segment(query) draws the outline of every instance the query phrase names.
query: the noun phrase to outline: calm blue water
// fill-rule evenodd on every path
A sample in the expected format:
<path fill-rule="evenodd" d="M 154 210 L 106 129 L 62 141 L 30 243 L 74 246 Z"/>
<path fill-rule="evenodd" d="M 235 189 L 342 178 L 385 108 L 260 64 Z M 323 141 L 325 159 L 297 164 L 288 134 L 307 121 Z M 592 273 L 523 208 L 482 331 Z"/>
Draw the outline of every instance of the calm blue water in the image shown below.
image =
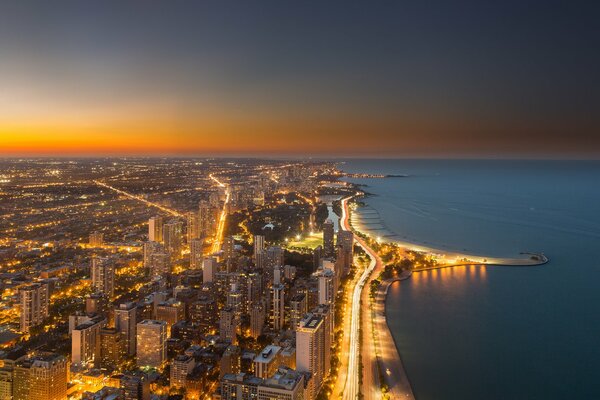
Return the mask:
<path fill-rule="evenodd" d="M 369 186 L 364 189 L 375 195 L 366 199 L 365 214 L 372 230 L 398 239 L 444 249 L 499 256 L 513 256 L 522 251 L 543 252 L 552 260 L 546 266 L 523 268 L 497 267 L 474 267 L 415 274 L 412 279 L 392 286 L 387 302 L 388 319 L 416 396 L 420 399 L 519 399 L 600 398 L 600 162 L 544 161 L 352 160 L 341 167 L 348 171 L 397 174 L 410 174 L 407 178 L 353 180 Z"/>

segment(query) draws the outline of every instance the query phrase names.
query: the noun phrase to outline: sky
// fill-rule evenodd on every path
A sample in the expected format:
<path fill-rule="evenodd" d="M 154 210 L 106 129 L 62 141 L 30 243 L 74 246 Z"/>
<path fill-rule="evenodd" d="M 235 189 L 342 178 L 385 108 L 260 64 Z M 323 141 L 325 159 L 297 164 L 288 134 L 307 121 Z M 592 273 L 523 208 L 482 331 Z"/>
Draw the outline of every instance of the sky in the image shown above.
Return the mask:
<path fill-rule="evenodd" d="M 33 2 L 8 0 L 0 3 L 0 155 L 266 155 L 400 157 L 600 157 L 600 4 L 588 1 L 306 1 L 109 1 L 93 2 L 71 1 Z"/>

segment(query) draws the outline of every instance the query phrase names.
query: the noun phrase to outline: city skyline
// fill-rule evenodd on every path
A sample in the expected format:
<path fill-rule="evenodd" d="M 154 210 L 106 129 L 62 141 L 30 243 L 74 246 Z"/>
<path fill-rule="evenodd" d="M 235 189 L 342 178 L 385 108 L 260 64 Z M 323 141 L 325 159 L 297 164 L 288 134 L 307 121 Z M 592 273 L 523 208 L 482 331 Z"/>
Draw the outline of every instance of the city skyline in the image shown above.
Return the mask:
<path fill-rule="evenodd" d="M 600 154 L 599 83 L 596 79 L 600 58 L 594 50 L 600 37 L 594 27 L 598 5 L 545 2 L 535 6 L 511 2 L 490 5 L 467 0 L 458 4 L 435 3 L 430 5 L 390 3 L 367 6 L 337 2 L 315 5 L 268 2 L 264 4 L 164 4 L 130 3 L 74 4 L 66 2 L 32 5 L 22 2 L 3 5 L 0 15 L 0 75 L 3 89 L 0 93 L 0 156 L 187 155 L 251 156 L 472 157 L 598 158 Z"/>

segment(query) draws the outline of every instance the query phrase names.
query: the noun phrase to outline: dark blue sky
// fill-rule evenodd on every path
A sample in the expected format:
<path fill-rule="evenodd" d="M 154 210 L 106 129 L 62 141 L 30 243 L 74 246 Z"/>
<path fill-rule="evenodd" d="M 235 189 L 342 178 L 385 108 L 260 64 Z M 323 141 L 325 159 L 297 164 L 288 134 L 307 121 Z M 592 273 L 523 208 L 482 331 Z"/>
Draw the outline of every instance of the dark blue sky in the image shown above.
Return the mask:
<path fill-rule="evenodd" d="M 87 120 L 114 130 L 119 121 L 131 122 L 122 115 L 137 115 L 140 120 L 147 114 L 164 116 L 155 125 L 168 121 L 183 137 L 209 141 L 211 132 L 222 132 L 233 139 L 255 135 L 255 141 L 284 141 L 300 135 L 313 142 L 327 135 L 349 143 L 338 149 L 333 139 L 316 148 L 306 147 L 305 152 L 354 154 L 379 153 L 406 155 L 596 155 L 600 153 L 600 7 L 597 2 L 512 1 L 324 2 L 251 1 L 229 2 L 108 2 L 14 2 L 0 4 L 0 129 L 5 136 L 33 119 L 41 130 L 45 123 L 59 133 L 62 119 Z M 366 133 L 372 139 L 370 148 L 360 137 Z M 256 148 L 242 146 L 233 150 L 255 152 Z M 210 120 L 210 129 L 202 124 Z"/>

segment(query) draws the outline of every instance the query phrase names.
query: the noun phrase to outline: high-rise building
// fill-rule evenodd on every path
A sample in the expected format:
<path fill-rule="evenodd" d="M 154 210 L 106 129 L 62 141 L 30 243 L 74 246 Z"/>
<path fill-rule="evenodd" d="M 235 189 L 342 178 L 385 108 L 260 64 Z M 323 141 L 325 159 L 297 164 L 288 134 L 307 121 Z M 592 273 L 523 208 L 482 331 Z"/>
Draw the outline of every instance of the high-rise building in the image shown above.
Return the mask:
<path fill-rule="evenodd" d="M 92 247 L 99 247 L 103 246 L 104 242 L 104 234 L 101 232 L 91 232 L 89 236 L 89 245 Z"/>
<path fill-rule="evenodd" d="M 182 354 L 184 355 L 177 355 L 173 360 L 171 364 L 170 377 L 170 387 L 177 389 L 186 387 L 187 379 L 187 375 L 192 372 L 196 364 L 194 358 L 188 355 Z"/>
<path fill-rule="evenodd" d="M 284 301 L 285 293 L 285 289 L 284 285 L 280 284 L 276 284 L 272 286 L 272 305 L 271 320 L 272 326 L 275 331 L 281 330 L 285 324 L 285 305 Z"/>
<path fill-rule="evenodd" d="M 96 292 L 91 294 L 85 298 L 86 309 L 85 313 L 90 315 L 95 314 L 102 314 L 108 317 L 110 303 L 107 295 L 100 292 Z"/>
<path fill-rule="evenodd" d="M 167 356 L 166 351 L 167 329 L 167 324 L 165 321 L 151 320 L 144 320 L 137 324 L 137 345 L 136 349 L 137 365 L 140 367 L 148 366 L 158 368 L 166 361 Z"/>
<path fill-rule="evenodd" d="M 136 372 L 123 374 L 120 380 L 120 387 L 123 392 L 123 400 L 150 400 L 150 384 L 147 375 L 141 371 L 134 371 Z"/>
<path fill-rule="evenodd" d="M 324 351 L 324 335 L 323 320 L 321 316 L 315 315 L 308 313 L 300 322 L 296 331 L 296 367 L 298 371 L 311 373 L 311 377 L 307 390 L 309 399 L 315 399 L 322 385 L 323 381 L 324 367 L 322 363 Z"/>
<path fill-rule="evenodd" d="M 334 320 L 334 306 L 322 304 L 312 310 L 311 313 L 322 318 L 323 322 L 323 333 L 324 343 L 321 363 L 323 367 L 323 377 L 325 378 L 329 374 L 331 366 L 331 352 L 332 346 L 335 341 Z"/>
<path fill-rule="evenodd" d="M 137 337 L 136 328 L 137 325 L 136 320 L 136 307 L 135 303 L 130 302 L 120 304 L 118 308 L 116 308 L 114 312 L 115 316 L 115 328 L 124 336 L 128 355 L 134 355 L 136 351 L 136 335 Z"/>
<path fill-rule="evenodd" d="M 160 321 L 165 321 L 167 324 L 167 334 L 170 335 L 171 327 L 179 321 L 185 320 L 185 311 L 184 304 L 174 299 L 170 299 L 167 301 L 158 303 L 155 308 L 156 319 Z"/>
<path fill-rule="evenodd" d="M 323 249 L 325 257 L 330 257 L 334 256 L 334 226 L 333 222 L 328 218 L 323 224 Z"/>
<path fill-rule="evenodd" d="M 304 382 L 304 374 L 289 368 L 281 367 L 275 371 L 275 373 L 258 386 L 257 395 L 258 400 L 308 400 L 304 398 L 305 387 Z"/>
<path fill-rule="evenodd" d="M 222 249 L 223 251 L 223 258 L 227 271 L 227 272 L 231 272 L 236 254 L 235 249 L 235 242 L 233 236 L 227 236 L 223 241 Z"/>
<path fill-rule="evenodd" d="M 241 333 L 240 325 L 240 321 L 237 316 L 234 309 L 231 307 L 224 307 L 221 311 L 220 315 L 219 328 L 220 339 L 224 341 L 228 341 L 235 346 L 237 343 L 237 335 Z"/>
<path fill-rule="evenodd" d="M 203 278 L 203 283 L 209 283 L 214 282 L 218 266 L 217 265 L 217 261 L 215 257 L 207 257 L 202 260 Z"/>
<path fill-rule="evenodd" d="M 180 257 L 182 248 L 183 238 L 183 224 L 179 221 L 170 221 L 170 222 L 163 224 L 163 239 L 165 250 L 171 257 L 176 258 Z"/>
<path fill-rule="evenodd" d="M 193 239 L 197 239 L 201 237 L 200 229 L 199 212 L 189 212 L 186 214 L 187 226 L 187 243 L 190 244 Z"/>
<path fill-rule="evenodd" d="M 20 325 L 20 330 L 23 332 L 29 332 L 31 328 L 40 325 L 48 316 L 49 292 L 48 284 L 43 283 L 35 283 L 24 287 L 19 290 L 20 304 L 21 308 Z"/>
<path fill-rule="evenodd" d="M 259 254 L 263 252 L 265 247 L 265 237 L 262 235 L 254 235 L 253 246 L 253 257 L 256 264 L 257 259 L 258 261 Z"/>
<path fill-rule="evenodd" d="M 217 304 L 215 300 L 207 296 L 200 296 L 199 300 L 191 304 L 189 312 L 191 321 L 199 325 L 203 334 L 207 335 L 213 330 L 219 319 L 219 316 Z"/>
<path fill-rule="evenodd" d="M 127 353 L 127 343 L 124 335 L 118 330 L 114 328 L 104 328 L 100 330 L 100 367 L 105 368 L 114 368 L 120 365 L 123 361 Z"/>
<path fill-rule="evenodd" d="M 293 296 L 290 300 L 289 311 L 290 309 L 289 316 L 290 326 L 292 330 L 296 330 L 298 324 L 308 311 L 306 296 L 304 293 L 300 293 Z"/>
<path fill-rule="evenodd" d="M 336 262 L 340 265 L 343 276 L 347 275 L 352 265 L 353 259 L 354 236 L 351 231 L 347 231 L 340 229 L 337 236 L 337 243 L 338 249 Z"/>
<path fill-rule="evenodd" d="M 148 235 L 149 241 L 158 242 L 163 242 L 163 218 L 159 216 L 156 216 L 149 219 L 149 233 Z"/>
<path fill-rule="evenodd" d="M 203 239 L 195 238 L 190 241 L 190 269 L 201 269 L 203 260 Z"/>
<path fill-rule="evenodd" d="M 151 255 L 150 262 L 150 270 L 151 276 L 158 277 L 163 277 L 171 273 L 171 268 L 170 257 L 168 253 L 164 252 L 158 252 L 160 253 L 155 253 Z"/>
<path fill-rule="evenodd" d="M 238 346 L 230 345 L 226 349 L 221 358 L 219 366 L 219 378 L 221 378 L 226 374 L 237 374 L 240 372 L 241 362 L 241 350 Z"/>
<path fill-rule="evenodd" d="M 111 300 L 114 296 L 114 288 L 115 266 L 113 260 L 106 258 L 93 257 L 91 268 L 92 286 L 95 291 L 106 294 Z"/>
<path fill-rule="evenodd" d="M 64 356 L 52 353 L 41 353 L 21 361 L 17 362 L 14 369 L 13 392 L 13 400 L 63 400 L 67 398 L 67 361 Z"/>
<path fill-rule="evenodd" d="M 335 286 L 334 288 L 335 275 L 333 271 L 329 269 L 323 269 L 316 272 L 315 275 L 318 281 L 319 304 L 332 304 L 335 300 Z"/>
<path fill-rule="evenodd" d="M 164 249 L 161 243 L 152 241 L 144 242 L 144 247 L 143 251 L 144 256 L 143 258 L 144 268 L 152 268 L 152 256 L 155 254 L 164 252 Z"/>
<path fill-rule="evenodd" d="M 250 310 L 250 334 L 253 338 L 257 338 L 259 336 L 263 333 L 264 326 L 266 317 L 265 308 L 262 302 L 256 302 L 251 305 Z"/>
<path fill-rule="evenodd" d="M 254 374 L 258 377 L 265 379 L 272 377 L 280 364 L 280 355 L 282 348 L 278 346 L 274 345 L 268 345 L 257 355 L 255 357 L 253 361 L 254 363 Z"/>
<path fill-rule="evenodd" d="M 201 237 L 209 236 L 209 234 L 212 230 L 212 223 L 213 215 L 211 207 L 209 203 L 205 201 L 200 201 L 198 210 L 199 224 L 199 229 Z"/>
<path fill-rule="evenodd" d="M 71 362 L 74 367 L 80 369 L 91 367 L 100 362 L 101 345 L 100 336 L 101 329 L 105 327 L 107 321 L 104 316 L 95 316 L 87 321 L 77 325 L 71 332 L 72 345 L 71 348 Z"/>

